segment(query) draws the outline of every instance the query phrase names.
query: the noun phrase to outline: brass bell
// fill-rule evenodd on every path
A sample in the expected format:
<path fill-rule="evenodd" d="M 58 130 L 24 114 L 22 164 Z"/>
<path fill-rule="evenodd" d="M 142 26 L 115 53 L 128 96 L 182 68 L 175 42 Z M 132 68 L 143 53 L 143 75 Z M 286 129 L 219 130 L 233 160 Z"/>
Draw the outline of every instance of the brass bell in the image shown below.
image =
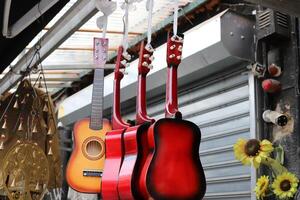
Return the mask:
<path fill-rule="evenodd" d="M 15 187 L 15 177 L 12 181 L 11 185 L 9 186 L 11 187 Z"/>
<path fill-rule="evenodd" d="M 18 109 L 19 108 L 17 99 L 14 104 L 13 108 Z"/>
<path fill-rule="evenodd" d="M 0 141 L 0 150 L 3 150 L 4 148 L 4 141 Z"/>
<path fill-rule="evenodd" d="M 35 124 L 32 132 L 35 133 L 37 133 L 37 125 Z"/>
<path fill-rule="evenodd" d="M 44 112 L 48 112 L 48 108 L 47 104 L 45 104 L 43 110 Z"/>
<path fill-rule="evenodd" d="M 53 154 L 52 148 L 51 145 L 48 151 L 47 155 L 52 156 Z"/>
<path fill-rule="evenodd" d="M 7 120 L 5 116 L 4 122 L 2 126 L 2 129 L 7 129 Z"/>
<path fill-rule="evenodd" d="M 36 192 L 37 191 L 41 189 L 40 188 L 38 181 L 35 187 Z"/>
<path fill-rule="evenodd" d="M 18 131 L 23 131 L 23 122 L 21 121 L 18 128 Z"/>
<path fill-rule="evenodd" d="M 21 104 L 25 104 L 26 103 L 26 99 L 25 96 L 21 102 Z"/>
<path fill-rule="evenodd" d="M 52 133 L 51 129 L 49 127 L 47 134 L 47 135 L 51 135 Z"/>

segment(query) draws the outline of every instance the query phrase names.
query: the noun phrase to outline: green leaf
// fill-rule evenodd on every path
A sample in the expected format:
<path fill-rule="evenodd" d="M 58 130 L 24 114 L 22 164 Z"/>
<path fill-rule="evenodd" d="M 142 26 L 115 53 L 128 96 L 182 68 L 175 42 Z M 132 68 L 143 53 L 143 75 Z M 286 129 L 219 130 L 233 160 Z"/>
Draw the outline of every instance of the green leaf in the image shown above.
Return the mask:
<path fill-rule="evenodd" d="M 279 162 L 279 163 L 283 165 L 284 163 L 284 150 L 282 146 L 280 145 L 274 149 L 275 155 L 275 160 Z"/>

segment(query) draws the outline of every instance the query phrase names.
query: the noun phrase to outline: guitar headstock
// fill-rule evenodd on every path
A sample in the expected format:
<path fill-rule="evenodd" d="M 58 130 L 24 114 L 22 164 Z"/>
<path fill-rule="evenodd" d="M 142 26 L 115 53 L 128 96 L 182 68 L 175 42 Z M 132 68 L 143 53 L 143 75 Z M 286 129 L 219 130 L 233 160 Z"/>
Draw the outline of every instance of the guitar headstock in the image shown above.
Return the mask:
<path fill-rule="evenodd" d="M 153 67 L 152 62 L 154 59 L 154 58 L 153 54 L 154 50 L 152 46 L 147 44 L 147 45 L 144 44 L 144 40 L 141 44 L 140 49 L 139 58 L 138 73 L 144 75 L 146 75 Z"/>
<path fill-rule="evenodd" d="M 124 74 L 127 74 L 125 70 L 128 66 L 129 68 L 129 63 L 127 63 L 131 60 L 131 56 L 128 53 L 123 51 L 123 47 L 119 45 L 117 59 L 115 69 L 115 78 L 122 80 L 121 79 L 123 78 Z"/>
<path fill-rule="evenodd" d="M 183 41 L 183 34 L 179 34 L 175 36 L 170 32 L 168 36 L 167 47 L 167 62 L 168 66 L 177 66 L 180 64 L 182 55 Z"/>
<path fill-rule="evenodd" d="M 95 68 L 104 68 L 104 66 L 107 60 L 108 46 L 108 39 L 106 38 L 94 38 L 94 54 L 93 52 L 94 64 Z"/>

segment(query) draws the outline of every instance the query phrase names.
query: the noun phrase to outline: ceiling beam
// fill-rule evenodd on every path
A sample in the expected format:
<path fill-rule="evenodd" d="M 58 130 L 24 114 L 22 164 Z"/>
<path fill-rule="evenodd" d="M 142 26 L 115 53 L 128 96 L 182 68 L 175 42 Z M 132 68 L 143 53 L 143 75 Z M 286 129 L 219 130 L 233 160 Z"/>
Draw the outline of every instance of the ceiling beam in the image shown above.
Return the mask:
<path fill-rule="evenodd" d="M 40 45 L 39 54 L 42 61 L 53 52 L 57 48 L 69 37 L 85 23 L 93 16 L 98 12 L 95 6 L 95 2 L 90 0 L 80 0 L 75 3 L 51 28 L 40 40 Z M 34 46 L 13 66 L 11 72 L 5 75 L 0 81 L 0 95 L 12 88 L 17 82 L 21 80 L 22 76 L 20 74 L 21 71 L 24 71 L 28 68 L 30 68 L 38 63 L 40 61 L 37 59 L 30 59 L 36 56 L 36 47 Z"/>
<path fill-rule="evenodd" d="M 93 65 L 83 64 L 82 65 L 78 64 L 74 65 L 70 64 L 71 65 L 43 65 L 43 69 L 46 70 L 83 70 L 87 69 L 85 70 L 91 70 L 96 68 Z M 113 69 L 115 68 L 115 64 L 105 64 L 105 69 Z"/>
<path fill-rule="evenodd" d="M 92 33 L 102 33 L 102 30 L 90 29 L 79 29 L 74 32 L 77 32 Z M 123 31 L 117 31 L 109 30 L 105 33 L 110 34 L 122 35 L 124 34 Z M 127 34 L 135 36 L 137 35 L 141 35 L 144 33 L 134 32 L 130 32 Z M 47 27 L 42 30 L 44 30 L 48 31 L 50 28 Z"/>
<path fill-rule="evenodd" d="M 68 51 L 93 51 L 93 48 L 76 47 L 58 47 L 60 48 L 56 48 L 55 50 Z M 108 51 L 117 51 L 117 48 L 109 48 Z M 31 49 L 27 47 L 26 49 Z"/>

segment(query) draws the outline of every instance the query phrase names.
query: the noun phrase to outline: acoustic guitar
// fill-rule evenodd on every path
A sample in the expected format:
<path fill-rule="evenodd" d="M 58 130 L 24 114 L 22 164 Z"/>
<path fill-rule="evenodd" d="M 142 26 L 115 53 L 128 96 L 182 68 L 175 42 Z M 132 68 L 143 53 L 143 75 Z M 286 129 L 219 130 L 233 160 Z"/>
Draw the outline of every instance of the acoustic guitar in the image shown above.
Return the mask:
<path fill-rule="evenodd" d="M 150 126 L 148 132 L 148 139 L 149 153 L 142 171 L 141 179 L 139 183 L 144 195 L 143 199 L 150 199 L 161 200 L 165 199 L 180 200 L 194 200 L 202 199 L 206 190 L 206 181 L 199 155 L 199 149 L 201 137 L 200 131 L 197 125 L 189 121 L 182 120 L 181 114 L 178 110 L 177 89 L 177 69 L 181 61 L 181 56 L 183 41 L 183 36 L 171 36 L 171 33 L 168 37 L 167 48 L 167 65 L 168 63 L 167 74 L 166 97 L 165 114 L 166 118 L 160 119 Z"/>
<path fill-rule="evenodd" d="M 138 188 L 138 177 L 140 176 L 141 168 L 145 160 L 145 156 L 147 156 L 142 149 L 144 146 L 143 141 L 146 140 L 145 136 L 147 136 L 147 132 L 149 125 L 155 121 L 147 115 L 146 106 L 146 77 L 148 73 L 152 67 L 153 53 L 154 49 L 149 45 L 145 46 L 143 41 L 140 47 L 139 61 L 138 68 L 138 81 L 136 107 L 137 112 L 136 115 L 136 119 L 137 125 L 127 128 L 123 135 L 124 147 L 124 153 L 123 162 L 119 173 L 118 190 L 120 199 L 129 200 L 140 199 L 140 192 Z"/>
<path fill-rule="evenodd" d="M 77 121 L 74 126 L 74 148 L 67 166 L 66 173 L 66 178 L 68 183 L 74 190 L 85 193 L 101 193 L 101 179 L 103 171 L 105 158 L 105 133 L 111 130 L 111 126 L 108 120 L 102 119 L 104 75 L 104 70 L 103 68 L 106 60 L 108 45 L 108 39 L 102 38 L 94 38 L 94 56 L 96 68 L 94 73 L 94 77 L 92 97 L 92 108 L 91 117 Z"/>
<path fill-rule="evenodd" d="M 112 122 L 112 126 L 113 130 L 107 133 L 105 137 L 106 153 L 106 157 L 103 176 L 102 179 L 102 198 L 105 200 L 119 200 L 118 187 L 117 189 L 119 173 L 123 160 L 124 151 L 123 148 L 123 134 L 126 129 L 131 125 L 124 121 L 121 116 L 120 103 L 120 83 L 124 75 L 126 66 L 129 59 L 129 55 L 123 52 L 123 48 L 121 45 L 118 49 L 118 53 L 116 63 L 114 74 L 114 84 L 113 105 Z"/>

